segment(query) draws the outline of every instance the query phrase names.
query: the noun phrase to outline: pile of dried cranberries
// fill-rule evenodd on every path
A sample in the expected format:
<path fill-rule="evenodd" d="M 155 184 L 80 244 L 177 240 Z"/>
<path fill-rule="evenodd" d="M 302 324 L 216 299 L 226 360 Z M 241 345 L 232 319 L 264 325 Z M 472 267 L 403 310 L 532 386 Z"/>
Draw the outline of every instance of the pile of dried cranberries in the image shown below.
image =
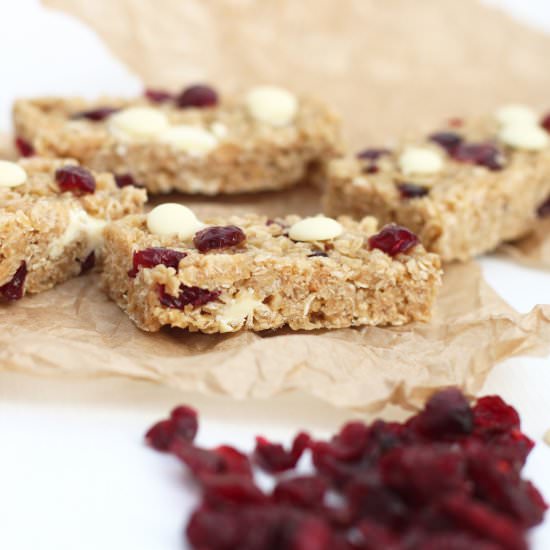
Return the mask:
<path fill-rule="evenodd" d="M 527 548 L 525 537 L 527 529 L 541 522 L 547 506 L 535 486 L 521 478 L 521 470 L 534 443 L 521 433 L 518 413 L 498 396 L 482 397 L 472 407 L 458 389 L 448 389 L 433 395 L 422 411 L 404 423 L 376 421 L 370 425 L 359 422 L 349 422 L 329 441 L 316 441 L 299 432 L 289 450 L 259 437 L 251 457 L 228 445 L 206 450 L 193 444 L 198 427 L 197 414 L 188 407 L 177 407 L 169 418 L 154 425 L 146 434 L 146 440 L 155 449 L 172 453 L 184 462 L 202 489 L 202 502 L 193 513 L 185 530 L 192 548 L 203 550 L 518 550 Z M 274 489 L 268 493 L 260 489 L 254 480 L 253 467 L 260 468 L 274 477 Z M 296 464 L 306 449 L 310 451 L 315 472 L 306 475 L 295 472 Z"/>

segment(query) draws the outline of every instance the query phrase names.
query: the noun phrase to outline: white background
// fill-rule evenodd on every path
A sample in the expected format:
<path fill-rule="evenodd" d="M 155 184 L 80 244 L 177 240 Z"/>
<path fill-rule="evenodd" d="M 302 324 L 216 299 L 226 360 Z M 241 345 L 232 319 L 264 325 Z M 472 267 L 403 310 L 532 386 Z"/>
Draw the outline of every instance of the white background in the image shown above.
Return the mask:
<path fill-rule="evenodd" d="M 272 438 L 287 441 L 298 428 L 305 428 L 320 436 L 335 431 L 350 414 L 302 396 L 290 396 L 265 402 L 242 402 L 184 394 L 146 384 L 114 380 L 90 381 L 42 380 L 6 373 L 0 375 L 0 548 L 10 550 L 180 550 L 186 547 L 182 533 L 186 518 L 194 502 L 193 488 L 174 459 L 147 449 L 142 442 L 143 431 L 176 404 L 186 402 L 198 407 L 203 425 L 198 442 L 210 446 L 226 441 L 250 450 L 255 433 L 266 433 Z M 70 17 L 42 9 L 35 0 L 0 0 L 0 132 L 9 129 L 9 108 L 14 96 L 71 93 L 92 96 L 102 93 L 135 93 L 141 89 L 140 82 L 113 58 L 92 31 Z M 541 442 L 542 433 L 550 427 L 550 365 L 548 359 L 518 358 L 500 365 L 493 371 L 482 393 L 498 393 L 521 410 L 525 431 L 538 442 L 525 470 L 550 501 L 550 449 Z M 481 262 L 488 281 L 515 307 L 525 312 L 538 303 L 550 303 L 550 274 L 529 270 L 493 258 Z M 525 22 L 550 31 L 550 3 L 545 0 L 491 0 L 492 4 L 502 5 Z M 550 520 L 533 532 L 531 539 L 534 550 L 550 549 Z"/>

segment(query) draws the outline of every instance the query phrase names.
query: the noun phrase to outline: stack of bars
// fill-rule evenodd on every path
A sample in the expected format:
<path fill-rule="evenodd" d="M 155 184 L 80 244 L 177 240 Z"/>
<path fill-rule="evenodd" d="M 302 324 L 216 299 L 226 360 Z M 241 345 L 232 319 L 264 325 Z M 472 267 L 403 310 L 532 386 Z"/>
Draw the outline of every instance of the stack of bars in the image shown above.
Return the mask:
<path fill-rule="evenodd" d="M 466 260 L 528 233 L 550 208 L 550 122 L 524 106 L 508 106 L 477 121 L 454 119 L 428 136 L 402 141 L 396 148 L 368 148 L 356 156 L 348 155 L 340 137 L 339 120 L 322 102 L 272 86 L 259 86 L 242 95 L 221 99 L 214 88 L 197 84 L 177 93 L 148 89 L 143 96 L 132 100 L 107 98 L 92 102 L 76 99 L 43 98 L 17 101 L 13 110 L 19 153 L 32 159 L 0 163 L 0 295 L 8 302 L 49 288 L 96 266 L 102 272 L 102 288 L 142 330 L 157 331 L 165 325 L 208 333 L 274 329 L 286 325 L 295 330 L 374 325 L 397 325 L 430 319 L 441 278 L 441 261 Z M 146 194 L 177 192 L 210 195 L 278 191 L 303 183 L 316 186 L 323 195 L 324 214 L 302 219 L 291 212 L 277 219 L 254 214 L 200 219 L 183 204 L 166 202 L 145 213 Z"/>

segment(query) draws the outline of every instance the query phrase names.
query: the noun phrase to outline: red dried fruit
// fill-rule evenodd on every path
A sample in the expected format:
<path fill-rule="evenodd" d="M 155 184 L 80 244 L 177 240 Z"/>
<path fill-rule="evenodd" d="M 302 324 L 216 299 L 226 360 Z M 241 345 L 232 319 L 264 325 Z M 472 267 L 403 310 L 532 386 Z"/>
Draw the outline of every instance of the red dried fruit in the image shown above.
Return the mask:
<path fill-rule="evenodd" d="M 463 141 L 463 137 L 461 135 L 454 132 L 448 132 L 437 132 L 432 134 L 427 138 L 432 142 L 436 143 L 444 149 L 447 153 L 452 154 L 456 149 Z"/>
<path fill-rule="evenodd" d="M 363 170 L 364 173 L 371 174 L 378 173 L 380 169 L 379 168 L 376 164 L 372 163 L 364 169 Z"/>
<path fill-rule="evenodd" d="M 392 257 L 398 254 L 407 252 L 416 246 L 420 242 L 417 236 L 409 230 L 404 227 L 393 224 L 390 224 L 383 228 L 379 233 L 374 235 L 369 238 L 368 242 L 371 249 L 378 249 Z"/>
<path fill-rule="evenodd" d="M 541 522 L 546 508 L 543 498 L 533 485 L 521 478 L 520 470 L 533 443 L 519 431 L 519 420 L 514 410 L 497 397 L 480 398 L 473 411 L 459 390 L 449 389 L 432 396 L 422 412 L 403 424 L 378 421 L 369 426 L 360 422 L 349 422 L 329 441 L 310 442 L 307 434 L 300 434 L 289 451 L 260 437 L 253 458 L 275 476 L 282 470 L 296 465 L 295 458 L 307 447 L 311 448 L 315 472 L 309 475 L 279 477 L 271 495 L 264 494 L 255 483 L 249 458 L 232 447 L 222 446 L 211 450 L 201 449 L 182 437 L 173 437 L 172 423 L 177 414 L 155 426 L 148 438 L 161 450 L 168 449 L 185 463 L 199 483 L 203 493 L 203 502 L 191 517 L 186 530 L 190 545 L 198 550 L 263 550 L 273 548 L 284 550 L 484 550 L 526 550 L 525 534 L 528 528 Z M 195 429 L 183 430 L 188 439 L 194 437 Z"/>
<path fill-rule="evenodd" d="M 273 497 L 274 501 L 280 504 L 286 504 L 303 508 L 317 508 L 322 506 L 328 486 L 326 480 L 322 477 L 315 474 L 310 476 L 299 476 L 280 480 L 275 487 L 273 493 Z"/>
<path fill-rule="evenodd" d="M 427 402 L 423 410 L 407 424 L 416 432 L 426 437 L 433 439 L 446 439 L 464 435 L 471 433 L 473 429 L 473 414 L 468 402 L 462 393 L 457 388 L 451 388 L 435 393 Z"/>
<path fill-rule="evenodd" d="M 20 137 L 15 137 L 15 146 L 19 153 L 23 157 L 30 157 L 35 154 L 35 150 L 32 144 Z"/>
<path fill-rule="evenodd" d="M 478 399 L 473 409 L 474 427 L 476 433 L 483 433 L 484 435 L 505 432 L 515 429 L 519 429 L 520 425 L 520 419 L 516 410 L 505 402 L 501 397 L 495 395 L 491 396 L 486 396 Z"/>
<path fill-rule="evenodd" d="M 13 301 L 21 299 L 24 294 L 24 286 L 27 274 L 26 262 L 23 260 L 10 281 L 1 286 L 0 287 L 0 295 L 4 300 Z"/>
<path fill-rule="evenodd" d="M 392 150 L 385 148 L 367 148 L 357 153 L 357 158 L 364 160 L 376 161 L 381 157 L 390 154 Z"/>
<path fill-rule="evenodd" d="M 461 162 L 480 165 L 493 171 L 497 171 L 503 168 L 502 160 L 501 159 L 502 155 L 495 145 L 488 143 L 472 143 L 470 144 L 462 143 L 452 151 L 451 155 L 454 160 Z"/>
<path fill-rule="evenodd" d="M 80 273 L 82 274 L 87 272 L 94 268 L 96 260 L 95 253 L 95 251 L 91 251 L 88 255 L 81 263 L 81 269 Z"/>
<path fill-rule="evenodd" d="M 117 187 L 122 188 L 129 186 L 135 186 L 139 187 L 139 186 L 135 181 L 134 177 L 130 174 L 128 173 L 124 173 L 126 174 L 115 174 L 114 177 Z"/>
<path fill-rule="evenodd" d="M 418 198 L 426 196 L 429 192 L 428 188 L 412 183 L 401 183 L 397 185 L 401 198 L 407 199 L 414 198 Z"/>
<path fill-rule="evenodd" d="M 547 131 L 550 132 L 550 113 L 543 117 L 540 123 L 543 128 Z"/>
<path fill-rule="evenodd" d="M 273 443 L 262 437 L 256 437 L 256 447 L 254 453 L 255 460 L 260 467 L 269 472 L 281 472 L 295 467 L 311 440 L 308 434 L 301 432 L 295 437 L 290 450 L 286 451 L 281 444 Z"/>
<path fill-rule="evenodd" d="M 157 103 L 164 103 L 175 99 L 173 94 L 164 90 L 158 89 L 153 89 L 147 88 L 144 92 L 145 97 L 152 102 Z"/>
<path fill-rule="evenodd" d="M 448 121 L 449 126 L 457 128 L 463 126 L 464 122 L 462 118 L 454 117 L 452 119 L 451 117 Z"/>
<path fill-rule="evenodd" d="M 218 102 L 218 93 L 211 87 L 206 85 L 198 84 L 184 89 L 182 93 L 175 100 L 178 107 L 185 108 L 193 107 L 202 108 L 216 106 Z"/>
<path fill-rule="evenodd" d="M 120 110 L 119 108 L 107 107 L 99 107 L 93 109 L 82 111 L 75 113 L 70 117 L 73 119 L 86 119 L 95 122 L 99 122 L 104 120 Z"/>
<path fill-rule="evenodd" d="M 76 195 L 90 194 L 95 192 L 96 184 L 93 174 L 85 168 L 78 166 L 65 166 L 56 170 L 55 174 L 55 178 L 61 191 L 65 192 L 69 191 Z"/>
<path fill-rule="evenodd" d="M 159 422 L 150 428 L 147 432 L 145 436 L 146 441 L 154 448 L 161 451 L 167 451 L 176 440 L 182 441 L 189 443 L 193 441 L 198 430 L 198 418 L 195 410 L 187 406 L 179 406 L 172 410 L 170 418 Z"/>
<path fill-rule="evenodd" d="M 212 291 L 194 286 L 191 287 L 181 284 L 179 288 L 179 292 L 178 296 L 173 296 L 165 292 L 165 285 L 159 285 L 158 290 L 159 299 L 162 305 L 172 308 L 179 309 L 184 309 L 186 305 L 191 305 L 194 307 L 199 307 L 217 299 L 221 293 L 221 291 L 215 290 Z"/>
<path fill-rule="evenodd" d="M 212 226 L 201 230 L 195 234 L 193 241 L 196 248 L 202 253 L 214 250 L 224 249 L 238 245 L 246 240 L 246 236 L 242 229 L 233 225 L 228 226 Z"/>
<path fill-rule="evenodd" d="M 537 209 L 537 216 L 540 218 L 544 218 L 550 216 L 550 196 L 546 201 L 541 204 Z"/>
<path fill-rule="evenodd" d="M 177 272 L 180 261 L 188 255 L 183 252 L 160 247 L 152 247 L 134 252 L 133 257 L 133 265 L 132 269 L 128 271 L 128 276 L 132 278 L 136 277 L 140 267 L 147 268 L 151 268 L 161 264 L 167 267 L 173 267 Z"/>

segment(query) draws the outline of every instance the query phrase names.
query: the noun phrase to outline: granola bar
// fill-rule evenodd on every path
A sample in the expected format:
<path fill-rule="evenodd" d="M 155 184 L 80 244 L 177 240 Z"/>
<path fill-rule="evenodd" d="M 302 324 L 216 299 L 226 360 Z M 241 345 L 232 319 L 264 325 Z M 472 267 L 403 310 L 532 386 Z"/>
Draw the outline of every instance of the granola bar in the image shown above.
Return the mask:
<path fill-rule="evenodd" d="M 469 121 L 453 119 L 438 131 L 421 139 L 407 141 L 395 149 L 367 149 L 354 158 L 348 157 L 332 161 L 327 168 L 327 187 L 324 199 L 324 209 L 330 215 L 347 214 L 357 218 L 373 214 L 383 223 L 393 222 L 406 226 L 419 235 L 426 248 L 441 255 L 444 260 L 464 260 L 496 248 L 500 243 L 518 238 L 529 232 L 537 222 L 537 210 L 550 195 L 550 118 L 539 122 L 534 112 L 523 106 L 508 106 L 499 110 L 496 115 Z"/>
<path fill-rule="evenodd" d="M 378 233 L 376 219 L 368 217 L 357 223 L 346 217 L 335 220 L 321 216 L 301 219 L 297 216 L 273 219 L 254 214 L 208 219 L 200 223 L 190 210 L 181 205 L 167 203 L 158 206 L 147 215 L 132 216 L 108 225 L 105 232 L 105 263 L 103 275 L 104 286 L 109 295 L 142 330 L 153 331 L 169 326 L 208 333 L 233 332 L 244 328 L 259 331 L 288 325 L 292 329 L 337 328 L 364 325 L 399 325 L 412 321 L 429 319 L 436 291 L 440 283 L 440 261 L 437 255 L 427 253 L 410 231 L 390 225 Z"/>
<path fill-rule="evenodd" d="M 0 160 L 0 300 L 13 300 L 21 298 L 24 294 L 41 292 L 92 268 L 101 258 L 102 233 L 107 221 L 118 219 L 126 215 L 141 212 L 146 199 L 146 192 L 133 186 L 119 188 L 110 174 L 94 174 L 70 161 L 33 158 L 14 163 Z"/>
<path fill-rule="evenodd" d="M 219 101 L 215 91 L 207 86 L 192 86 L 179 95 L 151 91 L 142 97 L 129 100 L 106 98 L 91 102 L 80 99 L 43 98 L 15 101 L 13 113 L 19 148 L 22 154 L 36 154 L 49 157 L 70 157 L 95 170 L 106 171 L 132 178 L 153 193 L 177 191 L 210 195 L 284 189 L 307 179 L 310 171 L 315 173 L 321 160 L 335 155 L 339 147 L 339 124 L 336 117 L 321 103 L 308 97 L 298 97 L 283 89 L 267 86 L 256 87 L 244 95 Z"/>

